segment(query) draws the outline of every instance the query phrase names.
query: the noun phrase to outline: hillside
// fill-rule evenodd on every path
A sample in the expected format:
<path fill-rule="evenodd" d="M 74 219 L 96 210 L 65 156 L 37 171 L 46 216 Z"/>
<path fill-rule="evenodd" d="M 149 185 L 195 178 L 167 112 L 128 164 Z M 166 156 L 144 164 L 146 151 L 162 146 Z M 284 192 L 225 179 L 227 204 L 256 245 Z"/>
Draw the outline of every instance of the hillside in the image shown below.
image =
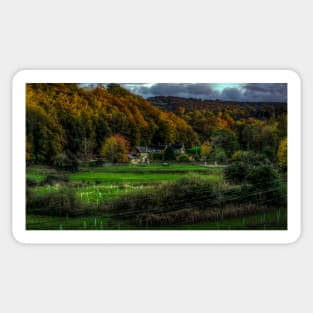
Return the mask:
<path fill-rule="evenodd" d="M 201 143 L 208 141 L 213 145 L 213 153 L 210 155 L 220 155 L 223 162 L 230 158 L 232 154 L 238 149 L 249 150 L 266 155 L 270 160 L 275 161 L 279 142 L 287 136 L 287 103 L 264 103 L 241 102 L 214 100 L 205 100 L 189 98 L 169 97 L 160 96 L 147 99 L 156 106 L 165 111 L 173 112 L 188 123 L 197 134 Z"/>
<path fill-rule="evenodd" d="M 110 84 L 106 87 L 100 86 L 88 89 L 82 88 L 77 84 L 44 84 L 27 84 L 26 93 L 26 118 L 27 162 L 52 164 L 56 156 L 66 151 L 82 160 L 89 160 L 100 154 L 104 143 L 110 136 L 119 135 L 125 138 L 129 148 L 135 145 L 158 145 L 183 144 L 187 149 L 209 142 L 213 149 L 210 157 L 219 156 L 221 163 L 229 160 L 234 152 L 239 149 L 248 150 L 265 154 L 270 160 L 275 160 L 279 144 L 287 135 L 287 105 L 282 103 L 246 103 L 189 99 L 174 97 L 155 97 L 148 100 L 134 94 L 116 84 Z"/>
<path fill-rule="evenodd" d="M 26 90 L 26 113 L 27 157 L 28 161 L 50 163 L 58 153 L 67 150 L 81 159 L 87 159 L 99 153 L 105 139 L 115 134 L 123 135 L 131 145 L 168 144 L 185 143 L 187 146 L 198 140 L 197 135 L 185 121 L 172 112 L 164 112 L 141 97 L 132 94 L 118 85 L 110 84 L 107 88 L 99 87 L 89 90 L 80 87 L 76 84 L 28 84 Z"/>

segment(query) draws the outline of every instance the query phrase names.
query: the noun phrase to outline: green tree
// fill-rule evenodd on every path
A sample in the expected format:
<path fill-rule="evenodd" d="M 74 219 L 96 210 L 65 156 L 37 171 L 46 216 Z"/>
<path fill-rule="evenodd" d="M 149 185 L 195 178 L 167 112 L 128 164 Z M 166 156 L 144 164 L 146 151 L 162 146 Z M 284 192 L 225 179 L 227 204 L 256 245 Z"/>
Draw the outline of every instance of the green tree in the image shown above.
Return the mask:
<path fill-rule="evenodd" d="M 264 123 L 265 122 L 254 119 L 248 119 L 244 125 L 244 126 L 241 132 L 241 141 L 244 147 L 248 150 L 252 150 L 256 152 L 260 152 L 262 149 L 262 127 Z"/>
<path fill-rule="evenodd" d="M 164 160 L 170 161 L 171 160 L 176 160 L 176 157 L 174 149 L 170 146 L 169 146 L 165 149 L 164 154 Z"/>
<path fill-rule="evenodd" d="M 106 139 L 102 147 L 101 152 L 101 153 L 105 159 L 109 160 L 113 163 L 122 162 L 127 162 L 128 160 L 128 156 L 129 146 L 128 142 L 123 136 L 119 135 L 115 135 Z"/>
<path fill-rule="evenodd" d="M 28 161 L 32 160 L 36 162 L 43 163 L 52 163 L 54 156 L 61 152 L 63 147 L 64 140 L 63 139 L 63 131 L 59 124 L 55 121 L 53 117 L 49 116 L 47 112 L 42 108 L 38 106 L 32 105 L 28 105 L 26 111 L 26 119 L 27 153 Z"/>
<path fill-rule="evenodd" d="M 236 134 L 231 130 L 229 129 L 222 129 L 215 131 L 212 137 L 212 143 L 214 147 L 216 154 L 219 150 L 223 150 L 226 155 L 227 159 L 231 157 L 234 151 L 238 150 L 239 146 L 239 145 Z"/>
<path fill-rule="evenodd" d="M 224 150 L 222 149 L 220 149 L 215 151 L 215 158 L 216 162 L 220 163 L 218 164 L 223 164 L 227 163 L 228 159 L 226 154 Z"/>

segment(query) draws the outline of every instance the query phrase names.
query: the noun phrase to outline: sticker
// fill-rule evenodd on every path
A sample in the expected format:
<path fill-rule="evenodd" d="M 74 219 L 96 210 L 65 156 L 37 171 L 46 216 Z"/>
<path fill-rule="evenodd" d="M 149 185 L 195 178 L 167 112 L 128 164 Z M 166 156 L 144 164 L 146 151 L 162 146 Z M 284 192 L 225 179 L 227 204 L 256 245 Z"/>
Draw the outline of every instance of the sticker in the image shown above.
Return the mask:
<path fill-rule="evenodd" d="M 301 91 L 299 75 L 289 70 L 22 70 L 13 77 L 12 138 L 12 230 L 14 238 L 20 243 L 39 243 L 180 244 L 233 243 L 291 243 L 299 239 L 301 227 Z"/>

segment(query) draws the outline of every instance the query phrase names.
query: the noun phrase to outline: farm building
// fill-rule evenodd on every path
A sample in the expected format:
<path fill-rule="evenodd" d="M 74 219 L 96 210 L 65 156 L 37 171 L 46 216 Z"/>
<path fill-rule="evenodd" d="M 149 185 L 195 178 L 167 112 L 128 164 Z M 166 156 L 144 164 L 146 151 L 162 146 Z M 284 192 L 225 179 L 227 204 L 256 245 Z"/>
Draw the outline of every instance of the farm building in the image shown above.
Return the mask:
<path fill-rule="evenodd" d="M 148 154 L 149 152 L 148 147 L 142 146 L 136 146 L 134 147 L 133 147 L 129 155 L 128 156 L 130 163 L 135 164 L 144 163 L 148 164 L 150 163 Z"/>
<path fill-rule="evenodd" d="M 171 146 L 173 149 L 176 155 L 180 155 L 185 153 L 185 148 L 183 144 L 181 145 L 173 145 Z"/>
<path fill-rule="evenodd" d="M 167 147 L 166 145 L 153 145 L 148 147 L 148 152 L 153 153 L 163 153 L 164 151 Z"/>
<path fill-rule="evenodd" d="M 185 151 L 184 145 L 173 145 L 169 146 L 165 145 L 152 145 L 150 146 L 134 146 L 130 152 L 128 156 L 130 163 L 135 164 L 149 164 L 150 162 L 149 158 L 149 154 L 162 154 L 169 147 L 171 147 L 174 151 L 175 155 L 178 156 L 186 152 Z"/>

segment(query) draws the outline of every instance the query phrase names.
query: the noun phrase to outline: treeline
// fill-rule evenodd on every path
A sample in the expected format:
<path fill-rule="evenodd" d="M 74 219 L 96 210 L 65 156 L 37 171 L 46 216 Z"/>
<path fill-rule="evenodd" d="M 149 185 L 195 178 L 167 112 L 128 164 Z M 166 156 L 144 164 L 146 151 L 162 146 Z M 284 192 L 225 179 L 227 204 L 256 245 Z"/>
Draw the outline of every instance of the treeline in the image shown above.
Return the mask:
<path fill-rule="evenodd" d="M 213 112 L 218 112 L 226 110 L 232 114 L 236 118 L 242 117 L 245 118 L 252 117 L 260 119 L 267 119 L 272 117 L 276 117 L 282 114 L 287 112 L 287 103 L 253 102 L 240 102 L 217 100 L 200 99 L 190 98 L 185 98 L 169 96 L 157 96 L 155 97 L 148 98 L 149 101 L 163 110 L 167 111 L 178 112 L 182 110 L 188 112 L 192 111 L 207 110 Z"/>
<path fill-rule="evenodd" d="M 53 84 L 41 83 L 26 85 L 26 119 L 27 161 L 33 163 L 51 163 L 57 161 L 63 163 L 64 153 L 80 160 L 89 160 L 95 156 L 100 155 L 104 144 L 108 138 L 117 135 L 126 139 L 128 147 L 137 146 L 183 144 L 189 153 L 195 158 L 200 157 L 221 163 L 227 163 L 237 150 L 251 151 L 263 155 L 271 161 L 276 162 L 279 148 L 286 140 L 287 134 L 287 104 L 275 103 L 241 103 L 179 98 L 175 97 L 154 97 L 149 101 L 131 93 L 117 84 L 109 84 L 106 88 L 101 85 L 90 88 L 84 88 L 77 84 Z"/>
<path fill-rule="evenodd" d="M 87 160 L 100 153 L 103 144 L 106 138 L 118 134 L 126 138 L 130 146 L 136 145 L 167 144 L 183 143 L 187 146 L 191 146 L 199 142 L 198 136 L 188 123 L 172 112 L 164 112 L 141 97 L 132 94 L 116 84 L 111 84 L 106 88 L 99 86 L 88 90 L 76 84 L 59 84 L 33 83 L 26 86 L 26 121 L 27 157 L 28 162 L 43 163 L 51 163 L 58 154 L 66 151 L 82 160 Z"/>

